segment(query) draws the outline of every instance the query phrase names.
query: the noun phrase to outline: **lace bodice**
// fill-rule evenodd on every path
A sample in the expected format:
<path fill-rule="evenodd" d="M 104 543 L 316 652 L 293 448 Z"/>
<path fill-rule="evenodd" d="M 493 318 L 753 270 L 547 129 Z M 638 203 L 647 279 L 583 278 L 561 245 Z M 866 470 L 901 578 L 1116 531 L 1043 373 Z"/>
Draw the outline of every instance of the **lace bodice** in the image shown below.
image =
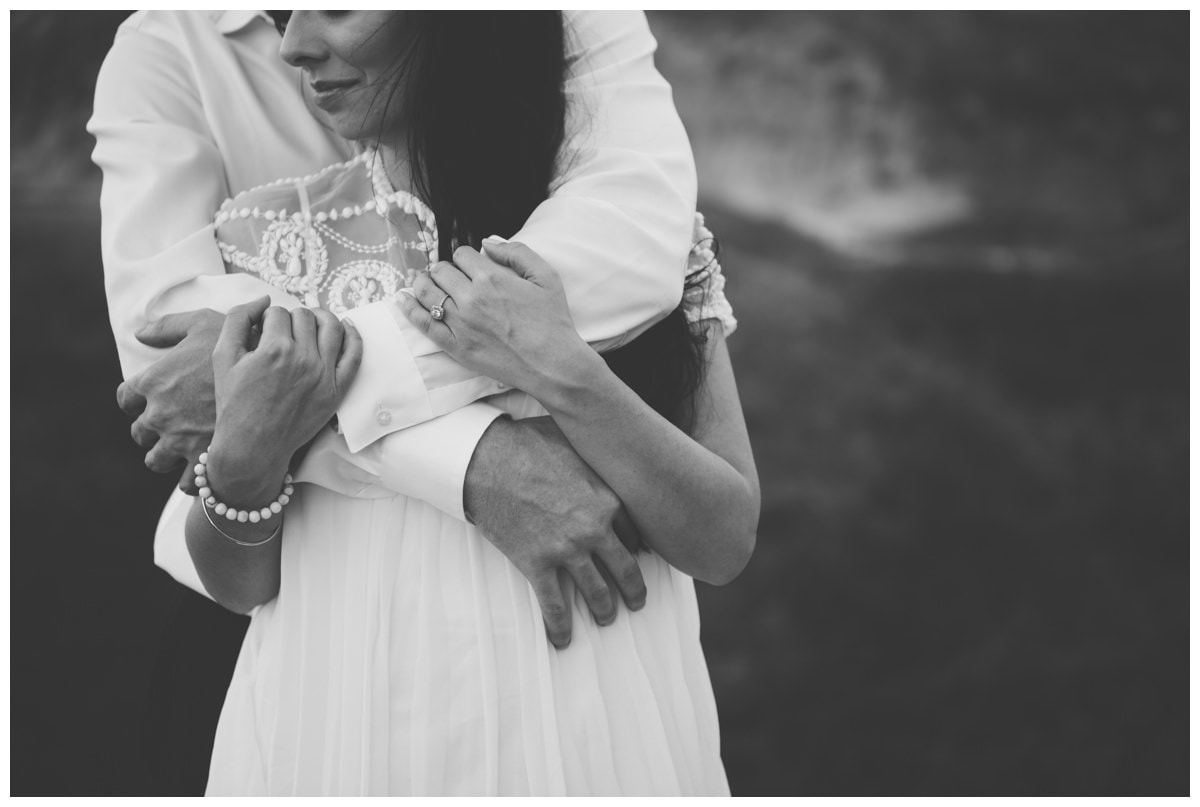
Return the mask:
<path fill-rule="evenodd" d="M 338 315 L 366 304 L 394 297 L 435 259 L 438 233 L 431 210 L 411 193 L 391 190 L 376 152 L 367 151 L 352 159 L 305 177 L 282 179 L 247 191 L 223 203 L 215 219 L 217 242 L 228 271 L 250 272 L 301 299 L 309 307 L 323 307 Z"/>
<path fill-rule="evenodd" d="M 368 150 L 350 160 L 305 177 L 285 178 L 244 192 L 222 204 L 215 218 L 216 239 L 228 272 L 249 272 L 302 300 L 306 306 L 324 308 L 339 315 L 365 304 L 391 299 L 437 260 L 438 231 L 431 209 L 410 193 L 392 189 L 376 150 Z M 698 212 L 683 301 L 689 321 L 720 318 L 728 334 L 737 326 L 724 292 L 724 278 L 715 254 L 713 237 Z"/>

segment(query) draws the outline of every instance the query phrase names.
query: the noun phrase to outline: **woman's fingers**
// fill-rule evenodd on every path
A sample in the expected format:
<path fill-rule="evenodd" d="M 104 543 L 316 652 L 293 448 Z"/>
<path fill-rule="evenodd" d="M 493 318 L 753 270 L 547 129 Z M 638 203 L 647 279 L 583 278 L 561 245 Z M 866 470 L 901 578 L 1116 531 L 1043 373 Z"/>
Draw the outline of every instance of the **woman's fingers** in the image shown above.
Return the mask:
<path fill-rule="evenodd" d="M 315 313 L 310 309 L 300 306 L 290 311 L 290 327 L 293 340 L 302 348 L 311 349 L 314 354 L 318 352 L 317 338 L 318 332 L 318 323 Z"/>
<path fill-rule="evenodd" d="M 413 282 L 412 290 L 420 304 L 428 311 L 439 305 L 447 312 L 455 310 L 452 294 L 440 286 L 430 272 L 421 272 Z"/>
<path fill-rule="evenodd" d="M 463 296 L 468 292 L 472 281 L 459 267 L 452 263 L 445 261 L 441 261 L 431 266 L 429 274 L 436 284 L 453 298 Z"/>
<path fill-rule="evenodd" d="M 292 339 L 292 321 L 291 316 L 287 309 L 279 306 L 270 306 L 263 315 L 262 339 L 272 341 Z"/>
<path fill-rule="evenodd" d="M 228 365 L 232 365 L 238 358 L 249 350 L 253 325 L 262 318 L 270 303 L 270 298 L 266 296 L 251 302 L 233 307 L 226 316 L 213 353 L 215 359 L 219 357 Z"/>
<path fill-rule="evenodd" d="M 549 264 L 530 248 L 520 242 L 505 242 L 486 240 L 482 244 L 486 257 L 496 263 L 511 269 L 523 278 L 543 287 L 548 287 L 558 282 L 558 274 Z M 458 252 L 456 251 L 454 260 L 458 261 Z"/>
<path fill-rule="evenodd" d="M 587 560 L 569 564 L 568 569 L 578 588 L 586 600 L 596 622 L 602 626 L 610 624 L 616 618 L 616 608 L 609 585 L 592 560 L 588 558 Z"/>
<path fill-rule="evenodd" d="M 399 297 L 399 303 L 402 312 L 409 321 L 439 347 L 448 351 L 454 344 L 451 332 L 444 322 L 435 321 L 428 311 L 417 301 L 415 292 L 405 287 Z"/>
<path fill-rule="evenodd" d="M 332 313 L 323 309 L 318 309 L 313 312 L 317 322 L 317 344 L 320 355 L 329 361 L 335 362 L 341 354 L 346 326 Z"/>
<path fill-rule="evenodd" d="M 363 341 L 361 335 L 351 320 L 347 319 L 343 321 L 344 331 L 341 354 L 334 369 L 334 381 L 338 393 L 343 395 L 360 367 L 363 351 Z"/>
<path fill-rule="evenodd" d="M 547 637 L 556 648 L 562 649 L 568 646 L 571 640 L 572 624 L 571 611 L 563 595 L 562 584 L 557 570 L 549 569 L 531 581 L 542 611 Z"/>
<path fill-rule="evenodd" d="M 472 281 L 477 280 L 482 276 L 492 271 L 496 271 L 495 262 L 486 255 L 468 246 L 459 246 L 452 255 L 453 264 L 463 274 Z"/>

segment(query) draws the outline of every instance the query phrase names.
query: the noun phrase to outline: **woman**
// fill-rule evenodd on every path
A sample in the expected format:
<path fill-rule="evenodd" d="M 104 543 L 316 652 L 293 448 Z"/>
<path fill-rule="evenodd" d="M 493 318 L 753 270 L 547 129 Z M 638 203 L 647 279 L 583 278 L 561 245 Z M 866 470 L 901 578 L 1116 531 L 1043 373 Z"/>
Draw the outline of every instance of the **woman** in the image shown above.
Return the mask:
<path fill-rule="evenodd" d="M 484 254 L 454 244 L 479 244 L 486 233 L 512 234 L 549 191 L 563 134 L 563 34 L 558 14 L 526 19 L 512 31 L 414 14 L 298 12 L 287 26 L 282 53 L 313 78 L 314 102 L 340 134 L 365 143 L 361 157 L 313 177 L 249 191 L 218 215 L 218 234 L 231 269 L 255 272 L 299 295 L 317 310 L 288 312 L 258 303 L 231 311 L 213 360 L 218 399 L 217 428 L 203 470 L 204 490 L 188 519 L 188 546 L 208 590 L 225 605 L 256 608 L 221 717 L 210 775 L 209 793 L 727 793 L 720 762 L 716 715 L 700 645 L 692 574 L 718 583 L 732 578 L 749 558 L 758 505 L 756 480 L 719 322 L 708 321 L 705 345 L 690 339 L 685 321 L 717 314 L 721 281 L 712 266 L 696 290 L 710 294 L 708 307 L 695 300 L 634 345 L 657 344 L 675 371 L 646 396 L 691 431 L 691 438 L 622 383 L 576 335 L 553 271 L 516 245 L 488 244 Z M 494 401 L 516 418 L 546 414 L 621 499 L 651 551 L 638 558 L 647 589 L 645 607 L 602 629 L 580 618 L 571 647 L 557 652 L 544 639 L 538 602 L 523 576 L 474 529 L 412 499 L 350 500 L 314 486 L 291 489 L 284 476 L 296 453 L 323 429 L 356 365 L 360 340 L 331 315 L 394 292 L 411 278 L 415 292 L 405 311 L 445 352 L 515 388 Z M 506 63 L 448 59 L 445 44 L 465 42 L 511 54 Z M 566 607 L 586 616 L 585 598 L 609 587 L 598 577 L 579 595 L 568 584 Z M 492 121 L 503 111 L 507 125 L 482 133 L 462 126 L 473 115 Z M 434 254 L 455 259 L 421 273 Z"/>

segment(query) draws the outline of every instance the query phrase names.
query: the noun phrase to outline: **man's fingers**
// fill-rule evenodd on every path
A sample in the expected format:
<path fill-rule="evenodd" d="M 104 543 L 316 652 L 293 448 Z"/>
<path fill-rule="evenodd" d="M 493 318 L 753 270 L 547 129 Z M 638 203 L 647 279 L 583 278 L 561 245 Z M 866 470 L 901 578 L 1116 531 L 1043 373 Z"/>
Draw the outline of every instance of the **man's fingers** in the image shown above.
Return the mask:
<path fill-rule="evenodd" d="M 189 328 L 202 317 L 204 312 L 198 311 L 168 314 L 141 327 L 135 333 L 135 337 L 142 343 L 152 347 L 165 348 L 174 346 L 187 336 Z"/>
<path fill-rule="evenodd" d="M 176 469 L 180 461 L 184 459 L 174 448 L 168 446 L 166 441 L 158 441 L 145 456 L 145 465 L 151 470 L 157 473 L 167 473 Z"/>
<path fill-rule="evenodd" d="M 178 486 L 179 490 L 190 496 L 195 496 L 198 492 L 198 488 L 195 483 L 196 476 L 194 468 L 195 464 L 189 461 L 186 464 L 185 470 L 180 479 Z"/>
<path fill-rule="evenodd" d="M 139 377 L 121 383 L 118 387 L 116 396 L 119 408 L 126 414 L 133 417 L 139 416 L 146 407 L 146 398 L 134 389 L 133 383 Z"/>
<path fill-rule="evenodd" d="M 270 303 L 270 298 L 265 296 L 252 302 L 236 306 L 229 311 L 226 317 L 214 351 L 214 356 L 220 355 L 226 357 L 227 362 L 232 363 L 249 349 L 254 324 L 260 320 Z"/>
<path fill-rule="evenodd" d="M 159 441 L 160 437 L 159 433 L 146 425 L 141 418 L 137 418 L 131 425 L 130 431 L 133 441 L 139 446 L 147 449 L 151 448 Z"/>
<path fill-rule="evenodd" d="M 534 590 L 541 608 L 546 630 L 547 637 L 556 648 L 563 649 L 569 645 L 572 632 L 572 623 L 571 611 L 563 595 L 562 583 L 556 570 L 548 570 L 532 581 Z"/>
<path fill-rule="evenodd" d="M 596 554 L 603 567 L 611 577 L 627 607 L 632 611 L 640 610 L 644 606 L 646 597 L 646 586 L 638 562 L 614 535 L 600 546 Z"/>
<path fill-rule="evenodd" d="M 646 550 L 646 546 L 637 528 L 624 508 L 619 507 L 613 519 L 613 529 L 620 541 L 631 554 Z"/>
<path fill-rule="evenodd" d="M 568 570 L 575 581 L 578 588 L 585 598 L 597 624 L 604 626 L 612 623 L 616 617 L 616 607 L 608 584 L 590 557 L 585 560 L 568 564 Z"/>
<path fill-rule="evenodd" d="M 341 354 L 334 369 L 334 378 L 336 389 L 343 395 L 359 369 L 363 353 L 363 341 L 360 333 L 352 321 L 347 318 L 342 321 L 344 332 Z"/>

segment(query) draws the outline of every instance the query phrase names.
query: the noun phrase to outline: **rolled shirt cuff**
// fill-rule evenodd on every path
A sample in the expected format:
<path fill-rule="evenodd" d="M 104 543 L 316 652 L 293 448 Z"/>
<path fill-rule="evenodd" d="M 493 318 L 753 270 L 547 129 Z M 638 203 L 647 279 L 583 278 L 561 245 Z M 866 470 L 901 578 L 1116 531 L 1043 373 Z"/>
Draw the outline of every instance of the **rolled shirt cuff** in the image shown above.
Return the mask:
<path fill-rule="evenodd" d="M 466 473 L 477 446 L 486 430 L 503 411 L 486 403 L 474 403 L 454 412 L 431 420 L 419 426 L 387 436 L 382 442 L 380 456 L 380 484 L 392 490 L 401 490 L 410 496 L 427 502 L 448 515 L 465 522 L 464 493 Z"/>

